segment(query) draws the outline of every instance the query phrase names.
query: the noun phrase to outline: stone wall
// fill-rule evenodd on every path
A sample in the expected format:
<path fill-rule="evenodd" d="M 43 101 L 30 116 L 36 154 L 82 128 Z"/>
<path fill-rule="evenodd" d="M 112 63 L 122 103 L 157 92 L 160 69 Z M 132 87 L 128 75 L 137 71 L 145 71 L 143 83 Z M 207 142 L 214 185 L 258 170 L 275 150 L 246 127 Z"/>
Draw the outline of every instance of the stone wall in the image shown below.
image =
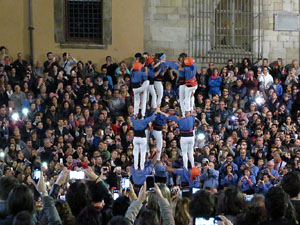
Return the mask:
<path fill-rule="evenodd" d="M 290 63 L 294 59 L 299 59 L 299 32 L 295 32 L 277 31 L 274 30 L 274 13 L 299 13 L 299 0 L 264 0 L 264 11 L 263 15 L 264 17 L 263 21 L 264 33 L 263 52 L 263 56 L 270 59 L 270 61 L 276 60 L 279 56 L 283 58 L 285 64 Z"/>
<path fill-rule="evenodd" d="M 169 58 L 174 59 L 182 52 L 188 52 L 189 32 L 188 25 L 189 21 L 188 14 L 188 4 L 189 0 L 144 0 L 144 48 L 151 53 L 158 52 L 165 52 Z M 263 0 L 263 22 L 262 26 L 264 30 L 263 34 L 263 57 L 269 58 L 270 61 L 276 60 L 279 56 L 284 59 L 284 63 L 290 63 L 292 59 L 299 59 L 299 32 L 274 31 L 274 13 L 282 12 L 287 13 L 299 13 L 299 0 Z"/>
<path fill-rule="evenodd" d="M 144 47 L 145 51 L 149 51 L 151 53 L 163 52 L 167 54 L 168 58 L 173 59 L 177 59 L 178 55 L 182 52 L 188 52 L 188 0 L 144 0 Z"/>

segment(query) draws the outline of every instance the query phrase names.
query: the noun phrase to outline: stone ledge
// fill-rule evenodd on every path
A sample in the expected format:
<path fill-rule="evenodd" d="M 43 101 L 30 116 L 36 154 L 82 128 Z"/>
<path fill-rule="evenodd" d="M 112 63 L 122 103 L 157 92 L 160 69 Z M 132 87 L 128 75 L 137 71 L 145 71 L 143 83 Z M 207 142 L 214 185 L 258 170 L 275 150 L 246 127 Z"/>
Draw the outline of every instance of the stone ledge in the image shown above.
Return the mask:
<path fill-rule="evenodd" d="M 107 49 L 107 45 L 97 44 L 81 43 L 60 43 L 60 48 L 61 48 L 65 49 L 63 48 L 78 49 Z"/>

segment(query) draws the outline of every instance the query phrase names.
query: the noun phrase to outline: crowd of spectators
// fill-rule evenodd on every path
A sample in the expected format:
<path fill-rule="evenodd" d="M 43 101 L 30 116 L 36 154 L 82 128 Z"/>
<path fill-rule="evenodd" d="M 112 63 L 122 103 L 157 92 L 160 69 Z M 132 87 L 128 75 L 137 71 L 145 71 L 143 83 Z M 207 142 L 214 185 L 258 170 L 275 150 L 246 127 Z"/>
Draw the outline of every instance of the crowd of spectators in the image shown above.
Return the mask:
<path fill-rule="evenodd" d="M 115 63 L 110 55 L 98 72 L 91 61 L 84 63 L 65 52 L 61 57 L 51 52 L 46 53 L 47 61 L 30 65 L 19 52 L 14 62 L 3 45 L 0 49 L 0 174 L 0 224 L 117 224 L 174 224 L 178 225 L 197 224 L 202 219 L 216 218 L 218 224 L 298 224 L 300 217 L 300 180 L 298 172 L 300 168 L 300 89 L 299 82 L 300 68 L 296 60 L 285 66 L 281 58 L 271 63 L 266 59 L 262 59 L 262 65 L 253 65 L 247 57 L 241 62 L 228 61 L 227 65 L 219 70 L 211 61 L 207 67 L 202 67 L 196 75 L 198 86 L 195 92 L 194 113 L 197 119 L 194 126 L 195 140 L 194 153 L 195 167 L 184 168 L 180 145 L 180 133 L 176 122 L 169 120 L 162 129 L 163 139 L 162 149 L 157 150 L 155 138 L 151 135 L 152 127 L 150 123 L 145 166 L 143 170 L 134 168 L 133 145 L 134 130 L 130 117 L 134 110 L 131 82 L 131 64 Z M 178 99 L 178 71 L 168 67 L 163 76 L 163 95 L 160 107 L 169 115 L 180 116 L 180 107 Z M 152 191 L 147 193 L 146 175 L 154 175 L 156 183 Z M 70 178 L 70 171 L 84 171 L 84 179 L 76 180 Z M 131 177 L 130 189 L 122 188 L 122 177 Z M 148 98 L 146 117 L 154 113 Z M 133 62 L 150 55 L 137 53 Z M 36 179 L 35 172 L 40 170 L 40 178 Z M 113 198 L 116 189 L 119 197 Z"/>

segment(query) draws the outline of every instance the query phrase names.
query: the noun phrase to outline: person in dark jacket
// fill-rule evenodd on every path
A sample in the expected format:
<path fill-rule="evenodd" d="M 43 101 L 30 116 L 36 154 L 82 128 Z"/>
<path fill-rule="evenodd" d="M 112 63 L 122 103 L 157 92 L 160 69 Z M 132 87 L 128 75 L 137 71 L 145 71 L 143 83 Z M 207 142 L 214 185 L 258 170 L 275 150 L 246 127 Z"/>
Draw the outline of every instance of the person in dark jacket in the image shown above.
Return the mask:
<path fill-rule="evenodd" d="M 85 216 L 81 213 L 82 210 L 95 212 L 95 208 L 98 212 L 99 216 L 97 218 L 102 220 L 103 224 L 107 224 L 110 219 L 111 219 L 112 215 L 112 208 L 114 200 L 110 192 L 105 185 L 100 177 L 95 174 L 91 168 L 83 170 L 90 181 L 87 184 L 75 182 L 69 188 L 66 195 L 66 200 L 68 203 L 74 216 L 81 221 L 80 217 Z M 94 209 L 89 208 L 93 207 Z"/>
<path fill-rule="evenodd" d="M 291 202 L 295 208 L 297 215 L 298 223 L 300 220 L 300 173 L 297 171 L 291 171 L 293 172 L 288 172 L 283 178 L 281 182 L 281 185 L 284 191 L 290 196 L 291 200 Z"/>
<path fill-rule="evenodd" d="M 13 188 L 8 197 L 7 202 L 7 207 L 9 215 L 4 218 L 5 219 L 0 219 L 0 225 L 12 225 L 16 216 L 19 213 L 23 211 L 28 211 L 31 215 L 35 214 L 33 194 L 31 190 L 27 185 L 21 184 Z M 46 187 L 44 180 L 43 172 L 41 172 L 39 181 L 36 187 L 38 192 L 41 193 L 43 205 L 43 213 L 47 216 L 48 220 L 48 225 L 62 225 L 61 221 L 57 211 L 55 207 L 53 198 L 48 195 Z M 36 217 L 32 215 L 32 223 L 37 225 Z"/>
<path fill-rule="evenodd" d="M 298 224 L 296 217 L 296 215 L 295 210 L 290 201 L 287 193 L 280 187 L 272 187 L 267 193 L 265 199 L 265 206 L 267 210 L 270 219 L 265 222 L 261 224 L 263 225 L 289 225 Z"/>
<path fill-rule="evenodd" d="M 19 182 L 14 177 L 10 176 L 6 177 L 1 177 L 0 180 L 0 218 L 3 219 L 8 216 L 8 213 L 6 205 L 8 196 L 11 190 L 19 184 Z"/>

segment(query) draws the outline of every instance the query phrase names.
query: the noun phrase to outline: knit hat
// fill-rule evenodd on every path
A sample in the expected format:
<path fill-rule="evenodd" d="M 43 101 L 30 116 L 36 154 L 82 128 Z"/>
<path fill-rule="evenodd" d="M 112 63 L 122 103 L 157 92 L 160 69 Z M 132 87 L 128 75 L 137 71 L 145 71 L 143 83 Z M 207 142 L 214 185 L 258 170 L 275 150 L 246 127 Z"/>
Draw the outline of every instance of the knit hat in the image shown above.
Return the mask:
<path fill-rule="evenodd" d="M 140 71 L 142 69 L 143 65 L 139 62 L 135 62 L 133 65 L 133 68 L 132 69 L 136 71 Z"/>
<path fill-rule="evenodd" d="M 186 66 L 190 66 L 194 64 L 194 60 L 192 58 L 188 57 L 184 59 L 184 63 Z"/>
<path fill-rule="evenodd" d="M 192 168 L 190 172 L 190 179 L 191 181 L 195 181 L 200 174 L 200 173 L 199 169 L 195 167 L 196 168 Z"/>
<path fill-rule="evenodd" d="M 147 67 L 149 65 L 151 65 L 154 61 L 155 60 L 151 57 L 149 57 L 146 62 Z"/>

